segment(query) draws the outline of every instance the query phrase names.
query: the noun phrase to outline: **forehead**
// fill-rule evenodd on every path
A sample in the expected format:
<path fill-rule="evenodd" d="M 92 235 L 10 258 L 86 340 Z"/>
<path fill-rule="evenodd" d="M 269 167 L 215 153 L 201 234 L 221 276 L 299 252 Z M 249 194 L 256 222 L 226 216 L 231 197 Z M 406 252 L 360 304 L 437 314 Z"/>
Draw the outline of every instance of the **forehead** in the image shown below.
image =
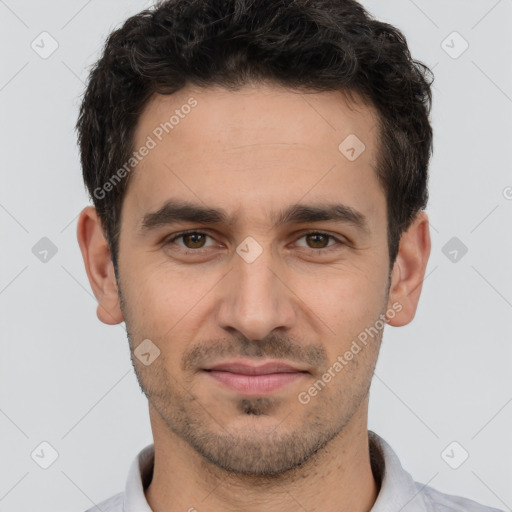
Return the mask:
<path fill-rule="evenodd" d="M 340 137 L 353 134 L 365 139 L 366 146 L 373 146 L 376 131 L 377 114 L 373 107 L 366 104 L 354 93 L 352 102 L 342 91 L 314 92 L 302 92 L 277 85 L 245 85 L 237 90 L 229 90 L 218 86 L 206 88 L 186 87 L 171 95 L 156 94 L 149 100 L 140 117 L 135 131 L 134 142 L 135 146 L 143 144 L 146 136 L 151 135 L 160 142 L 160 136 L 172 135 L 176 143 L 173 151 L 180 153 L 198 149 L 198 136 L 207 135 L 202 141 L 206 145 L 214 140 L 216 147 L 243 150 L 249 145 L 264 144 L 281 144 L 291 150 L 298 144 L 304 143 L 312 148 L 325 148 L 321 141 L 329 132 L 333 142 L 341 142 Z M 188 128 L 192 123 L 194 134 Z"/>
<path fill-rule="evenodd" d="M 133 150 L 139 152 L 144 146 L 151 147 L 140 160 L 132 174 L 125 200 L 137 206 L 140 215 L 158 207 L 169 198 L 186 199 L 218 206 L 233 205 L 233 211 L 260 204 L 259 212 L 275 210 L 284 203 L 296 203 L 302 198 L 317 202 L 327 198 L 335 202 L 358 203 L 358 209 L 374 210 L 384 197 L 375 173 L 378 131 L 376 114 L 373 108 L 360 102 L 351 102 L 340 92 L 307 93 L 269 85 L 248 85 L 234 91 L 219 87 L 199 88 L 187 87 L 171 95 L 154 95 L 141 114 L 134 133 Z"/>

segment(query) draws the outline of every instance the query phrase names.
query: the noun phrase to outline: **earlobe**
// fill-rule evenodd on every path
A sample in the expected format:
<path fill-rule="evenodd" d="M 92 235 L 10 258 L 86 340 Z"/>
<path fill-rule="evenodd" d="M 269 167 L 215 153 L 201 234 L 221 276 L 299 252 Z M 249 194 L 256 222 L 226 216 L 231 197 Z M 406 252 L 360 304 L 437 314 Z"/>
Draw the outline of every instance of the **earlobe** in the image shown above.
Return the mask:
<path fill-rule="evenodd" d="M 387 320 L 388 324 L 394 326 L 402 326 L 411 322 L 415 315 L 420 296 L 431 247 L 428 215 L 422 210 L 417 216 L 407 231 L 402 234 L 398 254 L 392 272 L 388 304 L 388 308 L 392 308 L 394 303 L 395 316 Z"/>
<path fill-rule="evenodd" d="M 124 320 L 121 310 L 116 279 L 111 258 L 110 249 L 103 233 L 101 221 L 94 207 L 90 206 L 83 209 L 79 217 L 77 228 L 77 237 L 87 274 L 93 292 L 98 302 L 97 315 L 101 322 L 111 325 L 118 324 Z"/>

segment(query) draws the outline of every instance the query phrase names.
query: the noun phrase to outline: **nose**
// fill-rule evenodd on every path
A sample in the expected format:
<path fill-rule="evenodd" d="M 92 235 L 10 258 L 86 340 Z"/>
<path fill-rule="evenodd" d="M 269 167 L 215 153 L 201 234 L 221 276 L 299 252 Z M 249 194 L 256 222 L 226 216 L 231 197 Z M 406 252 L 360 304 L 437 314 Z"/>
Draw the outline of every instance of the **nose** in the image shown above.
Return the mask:
<path fill-rule="evenodd" d="M 237 253 L 233 258 L 233 266 L 226 276 L 223 285 L 222 299 L 217 314 L 218 321 L 220 327 L 226 330 L 236 329 L 248 339 L 255 340 L 262 340 L 275 329 L 288 330 L 294 325 L 297 309 L 294 305 L 297 299 L 293 292 L 286 269 L 275 262 L 270 248 L 265 248 L 254 261 L 246 260 Z"/>

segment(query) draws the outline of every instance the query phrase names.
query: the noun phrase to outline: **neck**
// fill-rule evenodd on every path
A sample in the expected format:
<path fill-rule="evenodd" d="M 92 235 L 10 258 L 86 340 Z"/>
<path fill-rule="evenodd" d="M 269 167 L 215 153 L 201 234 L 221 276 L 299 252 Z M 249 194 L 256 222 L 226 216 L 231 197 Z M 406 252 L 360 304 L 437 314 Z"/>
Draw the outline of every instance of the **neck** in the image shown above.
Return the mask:
<path fill-rule="evenodd" d="M 376 501 L 379 490 L 371 469 L 366 417 L 367 400 L 359 414 L 356 414 L 342 432 L 304 464 L 293 470 L 270 478 L 230 473 L 208 462 L 191 447 L 167 429 L 162 423 L 158 413 L 149 406 L 155 449 L 155 459 L 152 482 L 146 490 L 146 499 L 153 510 L 160 512 L 232 512 L 242 510 L 246 512 L 295 512 L 299 510 L 307 510 L 311 512 L 331 510 L 357 512 L 368 512 Z"/>

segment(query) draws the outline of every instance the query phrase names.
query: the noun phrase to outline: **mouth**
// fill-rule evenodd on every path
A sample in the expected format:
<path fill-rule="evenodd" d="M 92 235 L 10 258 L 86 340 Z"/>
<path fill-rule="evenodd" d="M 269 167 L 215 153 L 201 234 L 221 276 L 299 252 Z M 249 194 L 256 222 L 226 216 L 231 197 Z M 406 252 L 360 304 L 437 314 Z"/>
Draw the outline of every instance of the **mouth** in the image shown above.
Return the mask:
<path fill-rule="evenodd" d="M 272 361 L 257 365 L 248 361 L 230 361 L 202 369 L 206 374 L 222 386 L 243 395 L 250 396 L 258 396 L 264 394 L 270 393 L 303 378 L 310 373 L 307 370 L 296 367 L 284 362 Z"/>

